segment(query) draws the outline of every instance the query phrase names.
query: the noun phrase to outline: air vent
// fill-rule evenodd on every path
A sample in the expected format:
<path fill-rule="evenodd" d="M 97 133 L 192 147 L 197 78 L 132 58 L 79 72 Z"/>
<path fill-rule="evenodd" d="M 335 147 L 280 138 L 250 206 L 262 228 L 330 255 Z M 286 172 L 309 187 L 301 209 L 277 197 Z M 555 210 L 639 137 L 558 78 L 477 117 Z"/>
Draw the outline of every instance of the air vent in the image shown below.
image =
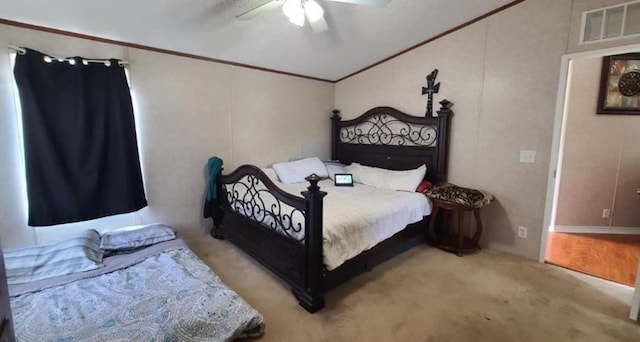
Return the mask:
<path fill-rule="evenodd" d="M 582 27 L 580 40 L 580 44 L 612 40 L 635 36 L 640 36 L 640 0 L 615 5 L 583 12 L 582 21 Z"/>

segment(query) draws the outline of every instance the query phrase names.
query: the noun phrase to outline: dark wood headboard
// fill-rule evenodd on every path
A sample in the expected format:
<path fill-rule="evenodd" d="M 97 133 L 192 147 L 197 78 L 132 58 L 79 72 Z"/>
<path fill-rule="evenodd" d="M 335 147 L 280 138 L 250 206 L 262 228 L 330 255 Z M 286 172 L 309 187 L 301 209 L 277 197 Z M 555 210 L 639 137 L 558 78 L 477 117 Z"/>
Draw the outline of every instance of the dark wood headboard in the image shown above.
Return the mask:
<path fill-rule="evenodd" d="M 332 159 L 347 164 L 355 162 L 365 165 L 397 170 L 414 169 L 426 163 L 427 171 L 425 178 L 435 183 L 447 181 L 448 146 L 450 121 L 453 114 L 450 101 L 443 100 L 438 111 L 438 117 L 417 117 L 406 114 L 390 107 L 377 107 L 369 110 L 355 119 L 343 121 L 336 109 L 332 118 Z"/>

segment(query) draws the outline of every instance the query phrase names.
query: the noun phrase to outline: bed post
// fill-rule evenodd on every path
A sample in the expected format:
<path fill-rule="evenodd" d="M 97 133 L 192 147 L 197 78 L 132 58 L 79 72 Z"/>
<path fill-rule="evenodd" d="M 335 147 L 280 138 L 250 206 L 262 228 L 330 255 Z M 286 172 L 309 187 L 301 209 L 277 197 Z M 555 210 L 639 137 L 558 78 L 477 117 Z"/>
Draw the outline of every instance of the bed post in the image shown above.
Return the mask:
<path fill-rule="evenodd" d="M 216 182 L 215 186 L 216 188 L 217 198 L 212 201 L 211 216 L 213 224 L 210 234 L 214 238 L 222 240 L 224 237 L 220 231 L 219 226 L 221 222 L 223 213 L 220 207 L 220 201 L 226 201 L 226 192 L 223 188 L 221 183 L 219 179 L 222 175 L 222 167 L 216 177 Z"/>
<path fill-rule="evenodd" d="M 321 191 L 317 184 L 322 178 L 315 174 L 313 174 L 305 178 L 310 184 L 307 191 L 301 192 L 305 199 L 306 218 L 305 219 L 305 259 L 306 265 L 305 270 L 304 289 L 298 289 L 294 288 L 294 293 L 299 301 L 299 304 L 309 312 L 312 313 L 324 307 L 324 291 L 322 283 L 323 273 L 322 247 L 323 233 L 323 199 L 328 193 Z"/>
<path fill-rule="evenodd" d="M 335 109 L 331 118 L 332 123 L 331 136 L 331 160 L 338 160 L 337 151 L 337 147 L 339 140 L 339 124 L 341 120 L 340 111 Z"/>
<path fill-rule="evenodd" d="M 439 102 L 442 107 L 437 111 L 438 115 L 437 150 L 437 167 L 436 174 L 437 182 L 443 182 L 447 180 L 447 171 L 448 141 L 450 117 L 454 114 L 450 107 L 452 103 L 445 99 Z"/>

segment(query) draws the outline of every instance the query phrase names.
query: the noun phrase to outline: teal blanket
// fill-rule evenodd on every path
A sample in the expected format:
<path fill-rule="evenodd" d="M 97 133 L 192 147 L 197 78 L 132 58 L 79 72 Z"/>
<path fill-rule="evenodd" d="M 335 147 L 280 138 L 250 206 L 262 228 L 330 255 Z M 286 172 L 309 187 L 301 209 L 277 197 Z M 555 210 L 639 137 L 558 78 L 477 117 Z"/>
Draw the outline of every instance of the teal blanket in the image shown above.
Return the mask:
<path fill-rule="evenodd" d="M 203 216 L 206 218 L 213 217 L 213 214 L 217 205 L 217 176 L 222 169 L 223 161 L 219 158 L 214 156 L 208 159 L 207 166 L 209 177 L 206 188 L 206 196 Z"/>
<path fill-rule="evenodd" d="M 222 170 L 223 163 L 222 159 L 219 158 L 215 156 L 208 159 L 207 166 L 208 170 L 209 178 L 207 185 L 207 191 L 206 200 L 217 200 L 217 191 L 216 182 L 218 173 Z"/>

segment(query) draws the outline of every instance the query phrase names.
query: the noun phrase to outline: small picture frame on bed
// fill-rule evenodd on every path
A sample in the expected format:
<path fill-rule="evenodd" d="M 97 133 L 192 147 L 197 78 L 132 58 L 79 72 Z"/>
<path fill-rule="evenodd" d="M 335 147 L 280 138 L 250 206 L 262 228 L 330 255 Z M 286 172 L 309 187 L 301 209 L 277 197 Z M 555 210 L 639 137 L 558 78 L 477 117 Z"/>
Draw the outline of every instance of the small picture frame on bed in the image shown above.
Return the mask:
<path fill-rule="evenodd" d="M 353 178 L 352 174 L 340 174 L 336 173 L 334 177 L 334 185 L 337 186 L 353 186 Z"/>

